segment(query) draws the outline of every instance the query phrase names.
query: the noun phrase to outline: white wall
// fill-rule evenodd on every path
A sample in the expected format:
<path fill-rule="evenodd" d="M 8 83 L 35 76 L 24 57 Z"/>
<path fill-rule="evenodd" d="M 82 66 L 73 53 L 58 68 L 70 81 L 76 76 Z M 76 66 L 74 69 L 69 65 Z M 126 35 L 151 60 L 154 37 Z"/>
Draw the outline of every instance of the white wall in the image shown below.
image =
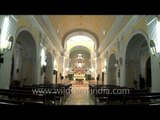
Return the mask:
<path fill-rule="evenodd" d="M 150 56 L 148 49 L 147 50 L 148 46 L 145 46 L 145 48 L 142 48 L 140 55 L 140 69 L 141 77 L 145 79 L 146 81 L 146 63 L 148 59 Z M 146 47 L 147 47 L 147 48 L 146 48 Z"/>
<path fill-rule="evenodd" d="M 151 56 L 151 61 L 152 65 L 151 63 L 152 77 L 152 82 L 151 85 L 152 83 L 151 91 L 154 92 L 160 92 L 160 58 L 159 58 L 155 56 Z"/>
<path fill-rule="evenodd" d="M 151 85 L 152 83 L 151 90 L 153 92 L 160 92 L 160 55 L 158 54 L 155 55 L 155 57 L 152 53 L 151 55 L 151 65 L 152 77 L 152 81 Z M 160 30 L 160 28 L 157 28 L 159 29 L 156 28 L 160 26 L 157 26 L 157 22 L 158 22 L 156 18 L 156 16 L 149 16 L 151 15 L 147 16 L 147 20 L 146 21 L 148 30 L 149 40 L 151 40 L 151 39 L 155 41 L 156 45 L 156 46 L 160 46 L 159 39 L 159 35 L 160 31 L 157 30 Z"/>
<path fill-rule="evenodd" d="M 16 43 L 15 45 L 14 52 L 14 57 L 13 55 L 14 59 L 14 67 L 13 76 L 13 80 L 21 80 L 19 79 L 20 75 L 19 77 L 22 65 L 22 60 L 21 53 L 22 55 L 21 50 L 21 45 L 20 45 Z M 19 72 L 16 71 L 19 69 Z"/>
<path fill-rule="evenodd" d="M 4 57 L 4 63 L 2 64 L 0 64 L 0 88 L 8 89 L 10 84 L 10 79 L 11 69 L 12 57 L 13 47 L 11 51 L 7 51 L 3 57 Z M 16 16 L 9 16 L 10 21 L 9 24 L 9 28 L 7 32 L 8 37 L 7 38 L 11 35 L 13 36 L 14 40 L 15 43 L 15 32 L 17 23 L 16 18 L 13 18 Z M 0 27 L 1 29 L 2 22 L 4 18 L 4 16 L 0 16 Z"/>

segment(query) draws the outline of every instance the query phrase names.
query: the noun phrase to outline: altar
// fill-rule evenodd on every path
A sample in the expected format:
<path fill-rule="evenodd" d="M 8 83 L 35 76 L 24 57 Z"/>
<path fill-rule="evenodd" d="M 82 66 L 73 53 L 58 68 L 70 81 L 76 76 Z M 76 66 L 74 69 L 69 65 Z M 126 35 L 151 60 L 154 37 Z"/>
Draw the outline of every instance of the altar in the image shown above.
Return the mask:
<path fill-rule="evenodd" d="M 82 58 L 82 54 L 78 54 L 78 57 L 75 59 L 73 73 L 74 71 L 74 74 L 73 79 L 78 81 L 83 82 L 85 79 L 85 69 L 86 71 L 85 66 L 85 61 L 83 57 Z"/>
<path fill-rule="evenodd" d="M 85 74 L 74 74 L 74 80 L 77 80 L 75 79 L 80 80 L 85 80 Z"/>

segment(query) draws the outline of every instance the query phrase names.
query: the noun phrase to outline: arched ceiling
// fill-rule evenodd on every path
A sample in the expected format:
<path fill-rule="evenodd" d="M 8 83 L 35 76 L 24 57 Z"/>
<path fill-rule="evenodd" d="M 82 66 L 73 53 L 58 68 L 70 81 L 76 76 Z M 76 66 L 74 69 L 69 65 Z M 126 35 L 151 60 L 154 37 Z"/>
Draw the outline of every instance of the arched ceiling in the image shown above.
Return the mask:
<path fill-rule="evenodd" d="M 91 57 L 91 55 L 90 51 L 87 47 L 83 46 L 78 46 L 74 47 L 71 49 L 69 57 L 70 59 L 71 66 L 74 67 L 75 66 L 75 62 L 78 57 L 78 54 L 81 54 L 83 59 L 85 63 L 85 67 L 88 68 L 90 68 L 90 62 L 89 61 Z"/>
<path fill-rule="evenodd" d="M 76 52 L 80 52 L 78 51 L 86 53 L 90 53 L 89 49 L 87 47 L 81 46 L 75 46 L 77 47 L 73 47 L 70 52 L 71 53 Z"/>
<path fill-rule="evenodd" d="M 58 36 L 61 43 L 62 45 L 62 41 L 64 37 L 66 34 L 72 32 L 70 31 L 78 30 L 78 29 L 87 31 L 91 33 L 97 38 L 99 43 L 101 43 L 103 40 L 105 36 L 104 31 L 104 29 L 106 34 L 110 29 L 114 21 L 116 16 L 114 15 L 49 15 L 49 20 L 50 20 L 53 27 L 56 31 Z"/>
<path fill-rule="evenodd" d="M 65 50 L 66 52 L 66 44 L 69 38 L 77 35 L 81 35 L 86 36 L 90 38 L 94 41 L 94 50 L 99 52 L 101 53 L 111 42 L 114 38 L 120 32 L 133 16 L 130 15 L 82 15 L 45 15 L 39 16 L 41 15 L 34 15 L 36 16 L 27 17 L 27 19 L 33 23 L 42 33 L 42 36 L 48 35 L 47 36 L 55 46 L 56 49 L 63 55 Z M 140 16 L 134 16 L 135 17 L 134 19 L 138 18 Z"/>
<path fill-rule="evenodd" d="M 94 41 L 88 37 L 79 35 L 72 37 L 67 41 L 67 51 L 69 51 L 73 48 L 75 48 L 75 46 L 84 46 L 84 49 L 85 47 L 89 49 L 89 51 L 93 51 L 94 49 Z"/>
<path fill-rule="evenodd" d="M 72 55 L 73 54 L 77 53 L 77 55 L 80 54 L 82 54 L 83 57 L 84 53 L 86 55 L 90 58 L 90 51 L 87 47 L 81 46 L 75 46 L 77 47 L 73 47 L 70 51 L 70 58 Z"/>

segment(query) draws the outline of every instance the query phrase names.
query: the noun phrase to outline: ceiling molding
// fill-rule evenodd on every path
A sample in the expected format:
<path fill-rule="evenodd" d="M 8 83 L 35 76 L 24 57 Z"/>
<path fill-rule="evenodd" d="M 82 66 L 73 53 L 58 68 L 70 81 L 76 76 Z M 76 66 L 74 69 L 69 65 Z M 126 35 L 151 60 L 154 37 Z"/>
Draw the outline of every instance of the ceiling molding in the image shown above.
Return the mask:
<path fill-rule="evenodd" d="M 118 29 L 121 25 L 124 19 L 124 16 L 117 16 L 113 24 L 112 25 L 112 26 L 107 34 L 101 44 L 98 50 L 100 53 L 106 49 L 106 48 L 110 43 L 112 41 L 111 36 L 115 35 L 116 31 L 118 31 L 117 27 Z"/>
<path fill-rule="evenodd" d="M 48 17 L 49 16 L 43 15 L 41 16 L 43 21 L 44 21 L 45 25 L 45 26 L 49 31 L 50 34 L 53 38 L 53 43 L 54 43 L 57 48 L 58 46 L 58 50 L 61 52 L 65 51 L 64 50 L 62 46 L 56 33 L 56 31 L 53 27 Z"/>
<path fill-rule="evenodd" d="M 32 15 L 28 15 L 30 16 L 25 16 L 27 20 L 29 20 L 38 31 L 38 32 L 43 33 L 44 36 L 45 34 L 47 41 L 48 39 L 49 45 L 50 47 L 55 49 L 56 48 L 54 44 L 48 36 L 45 31 L 41 26 L 34 16 Z"/>
<path fill-rule="evenodd" d="M 126 34 L 131 26 L 132 26 L 142 19 L 142 16 L 138 15 L 134 15 L 134 17 L 133 15 L 127 23 L 125 23 L 125 24 L 121 30 L 121 31 L 117 33 L 119 34 L 115 34 L 121 29 L 116 29 L 119 28 L 120 28 L 120 27 L 122 24 L 125 18 L 125 16 L 117 16 L 117 17 L 114 22 L 110 30 L 107 34 L 105 38 L 102 42 L 98 50 L 99 52 L 100 53 L 101 53 L 112 45 L 113 42 L 114 44 L 115 39 L 119 37 L 117 36 L 121 36 L 122 34 Z"/>
<path fill-rule="evenodd" d="M 70 54 L 75 51 L 85 51 L 89 53 L 90 53 L 90 51 L 87 47 L 83 46 L 77 46 L 73 47 L 70 51 Z"/>
<path fill-rule="evenodd" d="M 93 32 L 86 29 L 74 29 L 70 31 L 69 31 L 63 36 L 62 41 L 62 45 L 64 48 L 65 50 L 66 48 L 66 41 L 70 38 L 77 35 L 83 35 L 88 37 L 92 39 L 96 44 L 94 45 L 96 45 L 94 49 L 95 50 L 97 50 L 99 46 L 99 42 L 98 38 L 94 32 L 93 34 Z"/>

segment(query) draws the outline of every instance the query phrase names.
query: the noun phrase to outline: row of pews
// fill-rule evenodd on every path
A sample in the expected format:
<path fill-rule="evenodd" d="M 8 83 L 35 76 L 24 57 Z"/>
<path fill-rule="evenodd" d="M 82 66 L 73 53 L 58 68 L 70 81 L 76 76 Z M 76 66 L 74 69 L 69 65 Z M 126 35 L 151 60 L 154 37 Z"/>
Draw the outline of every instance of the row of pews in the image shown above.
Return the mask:
<path fill-rule="evenodd" d="M 149 89 L 135 89 L 131 88 L 123 87 L 112 85 L 101 85 L 89 84 L 89 89 L 90 95 L 95 104 L 101 105 L 160 105 L 160 93 L 156 92 L 150 92 Z M 115 90 L 115 94 L 114 92 Z"/>
<path fill-rule="evenodd" d="M 62 105 L 65 101 L 67 98 L 71 93 L 72 84 L 51 84 L 49 85 L 42 85 L 24 86 L 22 87 L 12 86 L 8 89 L 0 89 L 0 104 L 15 105 L 29 105 L 27 104 L 36 105 L 55 105 L 59 104 Z"/>

